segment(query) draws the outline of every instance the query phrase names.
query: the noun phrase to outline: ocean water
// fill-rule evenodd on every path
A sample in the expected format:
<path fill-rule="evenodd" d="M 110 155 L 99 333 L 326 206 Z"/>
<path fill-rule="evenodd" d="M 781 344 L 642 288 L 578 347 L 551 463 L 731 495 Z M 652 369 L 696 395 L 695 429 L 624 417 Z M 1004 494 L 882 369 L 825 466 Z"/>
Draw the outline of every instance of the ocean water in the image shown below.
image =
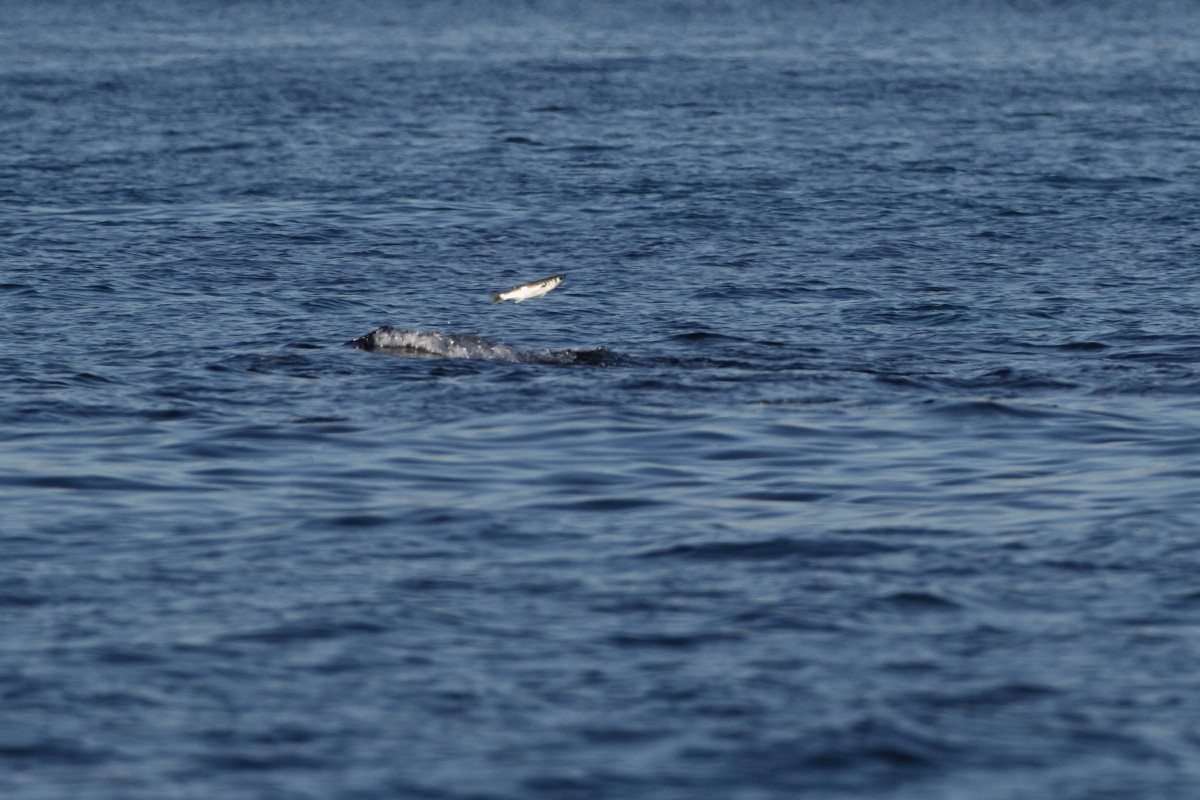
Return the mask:
<path fill-rule="evenodd" d="M 847 800 L 1188 799 L 1200 796 L 1200 179 L 1200 7 L 1186 2 L 617 2 L 14 2 L 0 26 L 0 795 L 16 800 L 259 799 Z M 490 305 L 487 293 L 562 272 L 567 280 L 544 298 Z"/>

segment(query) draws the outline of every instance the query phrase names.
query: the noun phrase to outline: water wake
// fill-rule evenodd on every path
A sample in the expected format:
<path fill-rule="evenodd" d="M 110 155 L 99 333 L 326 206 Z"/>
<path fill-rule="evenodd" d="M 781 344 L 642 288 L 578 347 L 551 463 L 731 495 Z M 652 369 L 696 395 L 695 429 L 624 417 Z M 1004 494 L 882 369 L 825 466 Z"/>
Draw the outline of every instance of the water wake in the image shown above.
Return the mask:
<path fill-rule="evenodd" d="M 498 360 L 519 363 L 572 365 L 613 366 L 623 362 L 620 355 L 604 347 L 587 350 L 576 349 L 560 350 L 523 350 L 505 344 L 495 343 L 475 334 L 446 334 L 438 332 L 426 332 L 384 326 L 348 342 L 361 350 L 380 351 L 407 357 Z"/>

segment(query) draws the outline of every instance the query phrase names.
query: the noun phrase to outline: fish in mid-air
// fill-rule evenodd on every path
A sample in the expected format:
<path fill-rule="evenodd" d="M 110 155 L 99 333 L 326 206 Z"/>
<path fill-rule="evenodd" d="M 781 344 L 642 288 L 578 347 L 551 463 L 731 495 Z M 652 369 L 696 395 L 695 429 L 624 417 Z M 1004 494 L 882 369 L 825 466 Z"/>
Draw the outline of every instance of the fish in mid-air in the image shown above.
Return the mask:
<path fill-rule="evenodd" d="M 519 303 L 525 300 L 543 295 L 556 288 L 564 280 L 565 275 L 560 274 L 513 287 L 503 292 L 489 292 L 493 305 L 507 300 L 512 300 Z"/>

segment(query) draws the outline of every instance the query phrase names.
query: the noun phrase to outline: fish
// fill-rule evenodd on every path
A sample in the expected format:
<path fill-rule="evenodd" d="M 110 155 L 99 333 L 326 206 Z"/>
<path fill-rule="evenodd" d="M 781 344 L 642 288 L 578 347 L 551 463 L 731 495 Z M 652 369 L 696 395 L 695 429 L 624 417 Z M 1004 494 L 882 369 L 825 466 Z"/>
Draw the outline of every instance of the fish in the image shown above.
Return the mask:
<path fill-rule="evenodd" d="M 489 292 L 493 304 L 499 303 L 509 299 L 519 303 L 525 300 L 543 295 L 556 288 L 564 279 L 566 275 L 560 274 L 543 279 L 532 281 L 521 285 L 515 286 L 504 292 Z"/>

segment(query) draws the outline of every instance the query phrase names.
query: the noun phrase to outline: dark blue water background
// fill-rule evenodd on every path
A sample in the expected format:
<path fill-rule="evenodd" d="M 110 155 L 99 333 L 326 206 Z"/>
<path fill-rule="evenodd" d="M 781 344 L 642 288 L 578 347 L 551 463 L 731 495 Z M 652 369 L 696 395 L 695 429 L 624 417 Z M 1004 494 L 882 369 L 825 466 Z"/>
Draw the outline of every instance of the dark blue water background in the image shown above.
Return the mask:
<path fill-rule="evenodd" d="M 0 38 L 0 794 L 22 800 L 169 798 L 564 798 L 973 798 L 1195 798 L 1200 779 L 1200 56 L 1195 3 L 889 2 L 177 3 L 5 3 Z M 545 298 L 491 306 L 486 293 L 561 272 L 567 281 Z"/>

